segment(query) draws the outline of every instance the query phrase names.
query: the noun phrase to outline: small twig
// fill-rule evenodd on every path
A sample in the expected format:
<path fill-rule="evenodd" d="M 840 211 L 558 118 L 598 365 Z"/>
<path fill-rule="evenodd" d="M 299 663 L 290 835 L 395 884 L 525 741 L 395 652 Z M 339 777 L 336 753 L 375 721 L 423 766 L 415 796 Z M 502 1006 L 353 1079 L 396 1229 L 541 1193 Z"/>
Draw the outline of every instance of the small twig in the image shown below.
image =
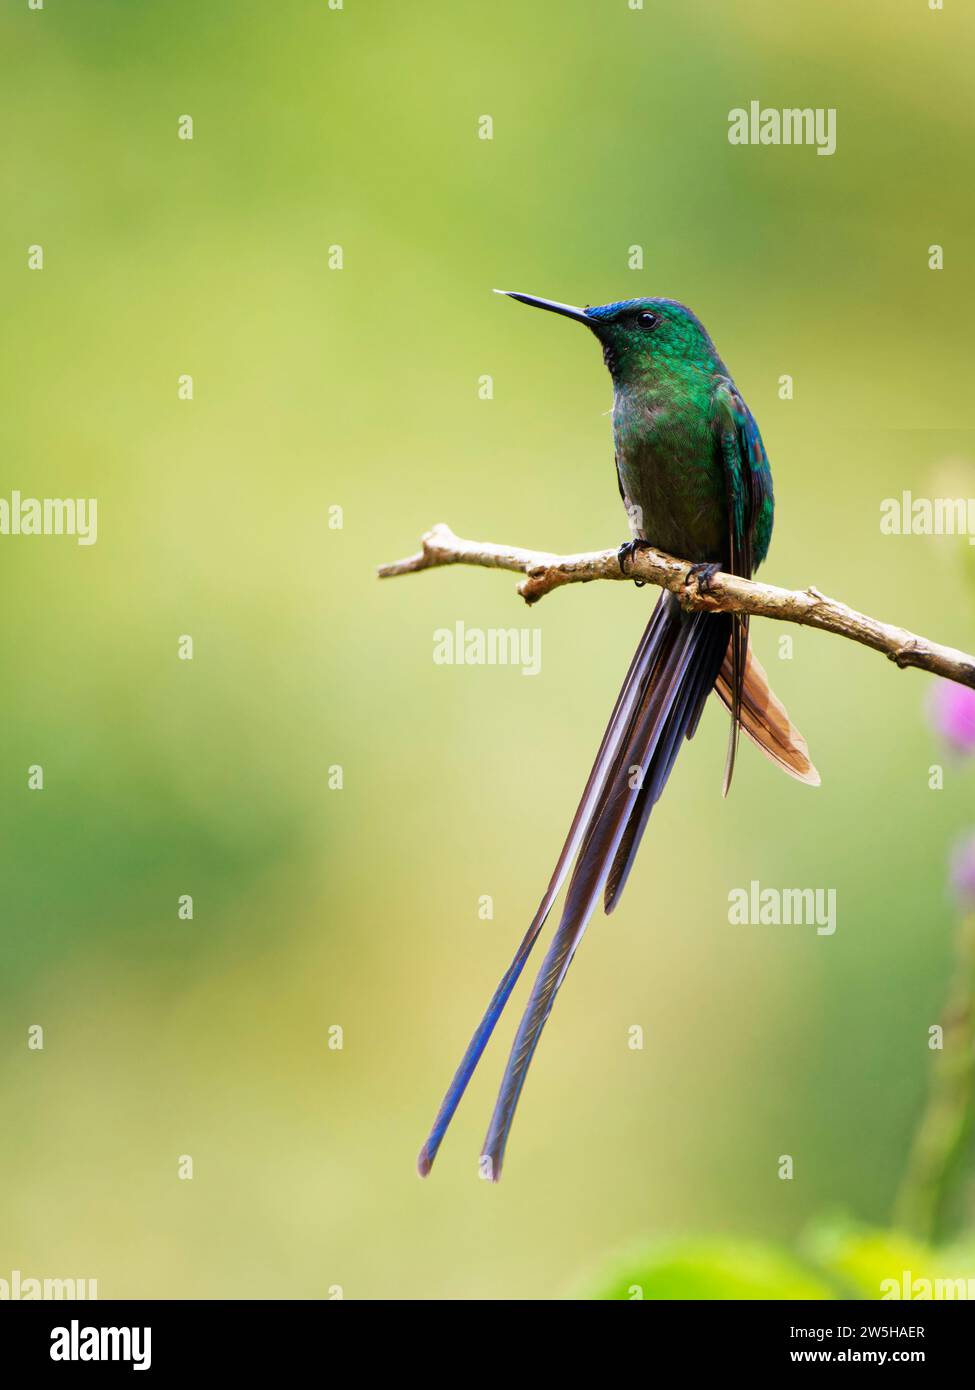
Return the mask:
<path fill-rule="evenodd" d="M 618 581 L 640 579 L 676 593 L 685 608 L 712 611 L 737 611 L 813 627 L 850 639 L 882 653 L 901 667 L 917 667 L 975 689 L 975 656 L 938 644 L 900 627 L 878 621 L 820 593 L 815 587 L 793 591 L 723 573 L 715 574 L 703 592 L 695 577 L 688 578 L 692 565 L 653 549 L 641 549 L 633 555 L 625 574 L 621 571 L 617 548 L 566 556 L 459 538 L 442 523 L 423 536 L 421 552 L 378 569 L 381 579 L 452 564 L 504 569 L 525 575 L 517 590 L 530 604 L 562 585 L 601 579 Z"/>

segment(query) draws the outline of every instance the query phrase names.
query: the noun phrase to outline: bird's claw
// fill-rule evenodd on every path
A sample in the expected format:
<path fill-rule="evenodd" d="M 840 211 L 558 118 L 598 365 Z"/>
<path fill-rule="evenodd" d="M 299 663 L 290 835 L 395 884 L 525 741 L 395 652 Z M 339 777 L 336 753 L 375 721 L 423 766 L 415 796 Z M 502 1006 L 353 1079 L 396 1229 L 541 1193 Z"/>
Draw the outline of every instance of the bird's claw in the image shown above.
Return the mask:
<path fill-rule="evenodd" d="M 639 550 L 652 548 L 650 542 L 642 539 L 631 539 L 620 546 L 618 552 L 618 562 L 621 572 L 625 577 L 627 573 L 627 564 Z M 635 578 L 634 582 L 637 587 L 643 587 L 647 581 Z"/>
<path fill-rule="evenodd" d="M 709 592 L 713 578 L 721 569 L 720 563 L 714 562 L 699 562 L 690 566 L 684 581 L 684 588 L 688 590 L 694 590 L 697 596 L 705 595 Z"/>

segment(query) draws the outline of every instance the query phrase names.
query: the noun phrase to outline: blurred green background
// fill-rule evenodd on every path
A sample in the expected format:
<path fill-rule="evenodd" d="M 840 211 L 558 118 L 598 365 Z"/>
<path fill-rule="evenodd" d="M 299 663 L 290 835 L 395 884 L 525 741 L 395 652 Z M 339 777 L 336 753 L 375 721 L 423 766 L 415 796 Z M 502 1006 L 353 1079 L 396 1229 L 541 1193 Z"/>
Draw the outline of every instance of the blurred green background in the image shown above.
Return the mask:
<path fill-rule="evenodd" d="M 689 1236 L 790 1244 L 826 1211 L 886 1223 L 924 1100 L 930 1027 L 948 988 L 954 916 L 945 885 L 946 846 L 971 815 L 971 775 L 947 762 L 944 791 L 928 791 L 929 764 L 946 761 L 920 713 L 929 682 L 851 644 L 796 628 L 786 661 L 775 628 L 757 621 L 753 640 L 824 776 L 818 792 L 794 784 L 746 746 L 731 798 L 719 796 L 727 720 L 712 708 L 667 791 L 619 912 L 595 919 L 537 1054 L 498 1187 L 477 1181 L 477 1158 L 515 1018 L 500 1029 L 427 1183 L 415 1177 L 414 1157 L 461 1052 L 542 891 L 653 594 L 593 584 L 523 609 L 512 576 L 457 570 L 376 583 L 374 565 L 407 554 L 438 519 L 464 534 L 567 551 L 624 539 L 609 433 L 610 384 L 588 335 L 490 295 L 495 284 L 585 304 L 649 293 L 683 298 L 703 317 L 759 422 L 774 466 L 778 511 L 767 579 L 822 588 L 867 611 L 971 650 L 975 611 L 959 583 L 972 556 L 965 539 L 881 536 L 884 496 L 971 494 L 971 14 L 914 0 L 700 3 L 671 0 L 499 0 L 489 5 L 293 0 L 273 4 L 7 0 L 3 7 L 2 390 L 3 493 L 99 498 L 99 542 L 0 537 L 3 594 L 0 830 L 3 846 L 0 1275 L 97 1277 L 100 1296 L 224 1297 L 545 1298 L 568 1292 L 632 1242 Z M 750 102 L 837 108 L 837 152 L 728 145 L 727 114 Z M 543 672 L 433 665 L 433 633 L 455 623 L 542 628 Z M 751 881 L 837 889 L 838 930 L 728 925 L 726 894 Z M 44 271 L 26 269 L 30 244 L 44 245 Z M 44 791 L 27 790 L 29 765 L 44 765 Z M 27 1027 L 41 1023 L 45 1050 L 27 1050 Z M 192 663 L 176 659 L 180 634 L 195 638 Z M 930 244 L 945 246 L 945 269 L 928 270 Z M 193 402 L 176 398 L 182 373 L 194 376 Z M 777 398 L 781 374 L 795 377 L 795 400 Z"/>

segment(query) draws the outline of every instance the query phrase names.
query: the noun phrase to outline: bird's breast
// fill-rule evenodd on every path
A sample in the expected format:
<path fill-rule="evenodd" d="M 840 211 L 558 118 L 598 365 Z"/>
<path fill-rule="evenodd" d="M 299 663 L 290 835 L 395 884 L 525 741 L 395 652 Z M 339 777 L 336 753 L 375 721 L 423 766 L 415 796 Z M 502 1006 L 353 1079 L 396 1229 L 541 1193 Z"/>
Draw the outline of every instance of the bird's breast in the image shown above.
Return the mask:
<path fill-rule="evenodd" d="M 723 469 L 716 435 L 709 415 L 700 403 L 660 395 L 636 401 L 618 397 L 614 407 L 614 432 L 619 479 L 633 531 L 657 547 L 684 559 L 724 561 L 727 544 L 727 517 Z"/>

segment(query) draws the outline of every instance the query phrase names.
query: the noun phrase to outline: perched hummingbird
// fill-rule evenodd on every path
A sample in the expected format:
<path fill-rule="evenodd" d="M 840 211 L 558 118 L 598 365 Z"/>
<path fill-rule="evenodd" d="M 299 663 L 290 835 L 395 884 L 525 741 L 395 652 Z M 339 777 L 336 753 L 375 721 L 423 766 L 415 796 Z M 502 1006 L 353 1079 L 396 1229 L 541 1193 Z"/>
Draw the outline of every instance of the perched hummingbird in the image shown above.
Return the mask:
<path fill-rule="evenodd" d="M 535 916 L 459 1065 L 417 1163 L 421 1176 L 429 1172 L 451 1118 L 571 867 L 572 871 L 561 920 L 530 995 L 512 1047 L 481 1157 L 481 1176 L 499 1180 L 508 1135 L 527 1071 L 558 991 L 601 894 L 607 914 L 617 905 L 650 815 L 668 779 L 682 741 L 694 734 L 709 693 L 714 689 L 732 714 L 724 783 L 726 794 L 734 767 L 739 727 L 786 772 L 811 785 L 820 783 L 803 739 L 770 689 L 764 671 L 749 650 L 747 615 L 683 611 L 674 593 L 662 591 L 629 669 L 554 872 Z M 636 547 L 651 545 L 692 563 L 696 582 L 705 588 L 718 569 L 749 578 L 766 557 L 774 524 L 771 469 L 758 428 L 701 321 L 683 303 L 659 298 L 629 300 L 584 309 L 515 292 L 498 292 L 585 325 L 599 339 L 614 388 L 613 425 L 617 479 L 634 538 L 619 550 L 622 568 Z"/>

